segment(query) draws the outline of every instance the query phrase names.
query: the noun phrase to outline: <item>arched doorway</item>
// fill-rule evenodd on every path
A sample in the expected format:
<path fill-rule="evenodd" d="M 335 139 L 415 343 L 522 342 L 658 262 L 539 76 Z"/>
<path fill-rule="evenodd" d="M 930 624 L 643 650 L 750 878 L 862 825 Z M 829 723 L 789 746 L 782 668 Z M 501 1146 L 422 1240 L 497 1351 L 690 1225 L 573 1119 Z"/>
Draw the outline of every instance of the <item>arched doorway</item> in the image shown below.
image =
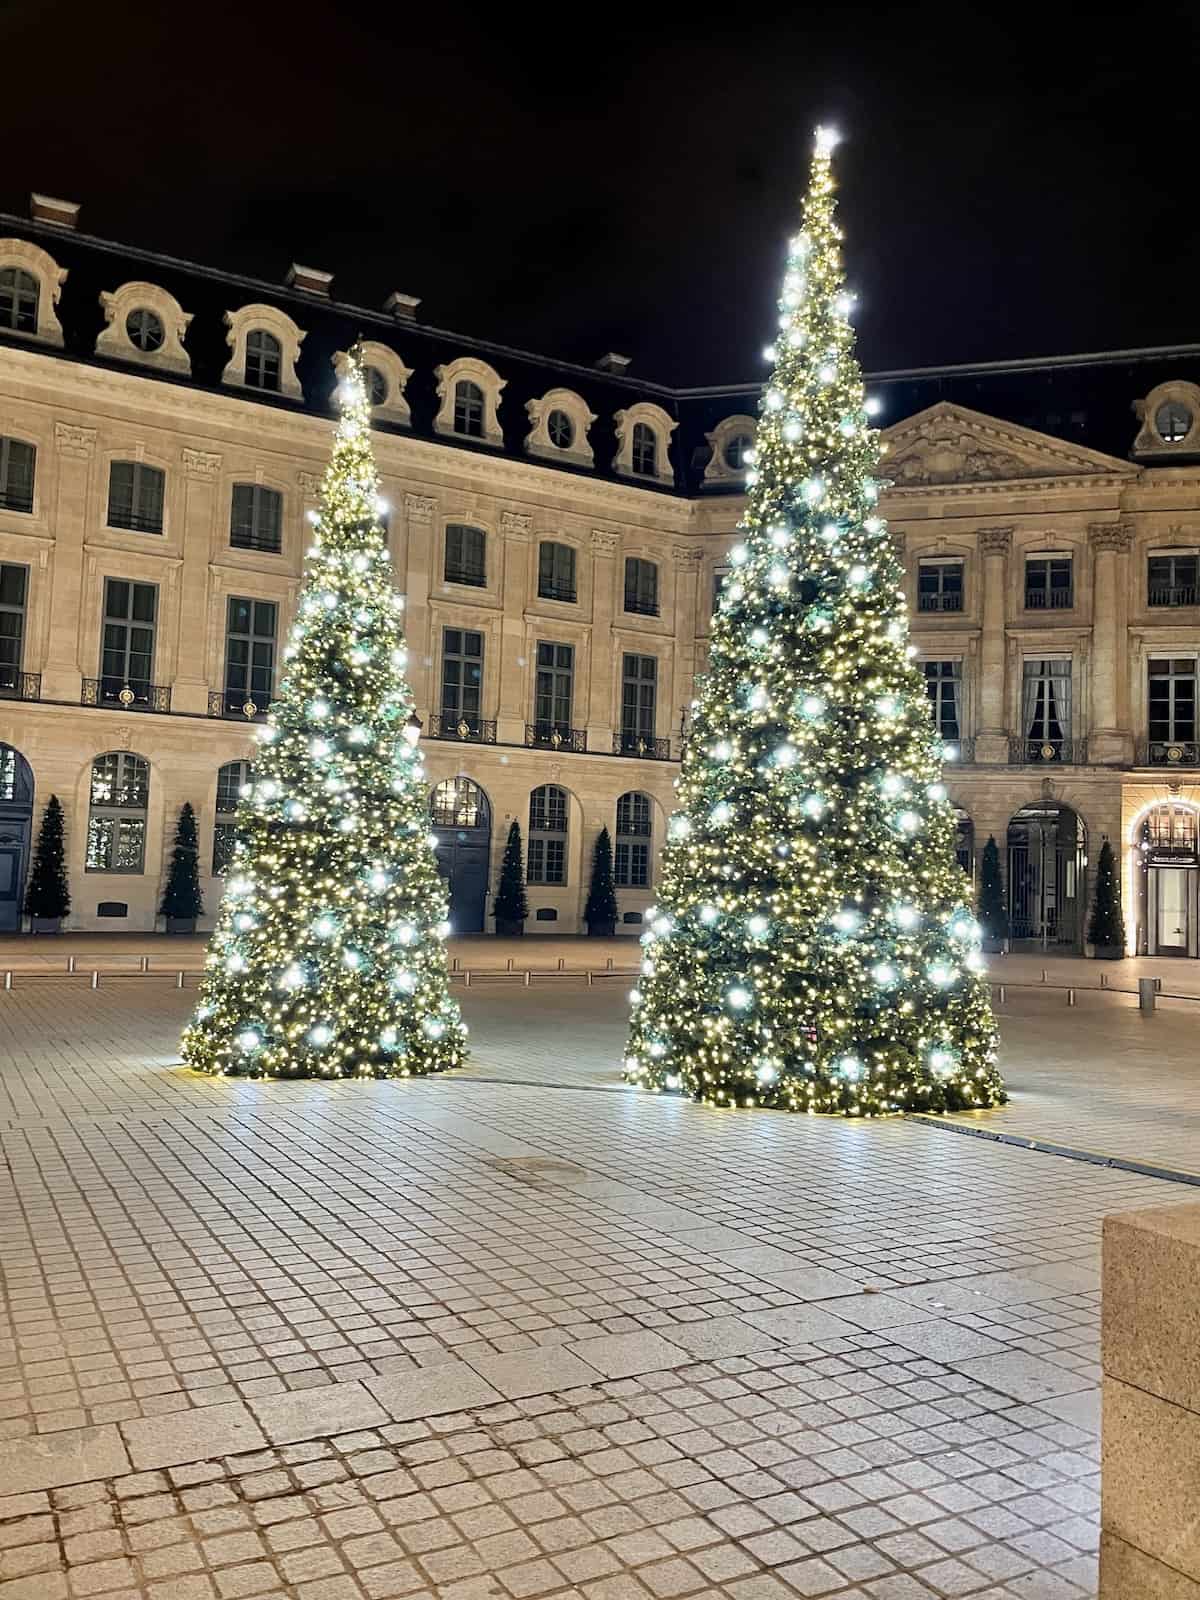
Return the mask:
<path fill-rule="evenodd" d="M 1070 807 L 1047 799 L 1024 806 L 1011 819 L 1008 829 L 1008 889 L 1012 946 L 1082 952 L 1086 904 L 1086 832 L 1081 817 Z"/>
<path fill-rule="evenodd" d="M 1152 955 L 1196 956 L 1200 950 L 1200 826 L 1195 807 L 1178 800 L 1157 804 L 1145 814 L 1136 830 L 1136 857 L 1138 864 L 1137 907 L 1138 925 L 1137 952 Z"/>
<path fill-rule="evenodd" d="M 23 756 L 11 746 L 0 744 L 0 933 L 20 931 L 25 882 L 29 867 L 34 795 L 34 782 L 31 768 Z"/>
<path fill-rule="evenodd" d="M 437 854 L 439 871 L 447 881 L 450 895 L 449 917 L 453 932 L 460 934 L 483 932 L 485 924 L 491 833 L 491 807 L 485 792 L 469 778 L 459 776 L 440 781 L 431 792 L 431 818 L 438 841 Z"/>

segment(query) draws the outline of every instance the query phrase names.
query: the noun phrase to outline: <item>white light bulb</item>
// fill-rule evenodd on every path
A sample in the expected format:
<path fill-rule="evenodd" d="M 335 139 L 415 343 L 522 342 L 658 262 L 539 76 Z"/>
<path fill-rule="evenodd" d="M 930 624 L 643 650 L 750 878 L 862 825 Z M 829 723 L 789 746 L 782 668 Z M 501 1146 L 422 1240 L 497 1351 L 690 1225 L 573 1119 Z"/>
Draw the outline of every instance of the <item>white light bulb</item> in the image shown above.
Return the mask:
<path fill-rule="evenodd" d="M 318 760 L 326 758 L 331 752 L 332 746 L 328 741 L 322 738 L 314 738 L 310 743 L 310 753 L 313 758 Z"/>
<path fill-rule="evenodd" d="M 777 526 L 772 528 L 770 536 L 772 545 L 778 549 L 785 549 L 791 541 L 791 534 L 787 526 Z"/>
<path fill-rule="evenodd" d="M 958 975 L 956 971 L 945 963 L 936 963 L 928 969 L 928 977 L 935 986 L 942 988 L 952 985 L 956 980 Z"/>
<path fill-rule="evenodd" d="M 750 991 L 742 986 L 735 986 L 727 991 L 726 1000 L 729 1006 L 735 1010 L 741 1010 L 746 1008 L 751 1004 L 752 998 Z"/>
<path fill-rule="evenodd" d="M 823 498 L 825 491 L 824 482 L 818 478 L 812 478 L 805 481 L 802 487 L 802 491 L 806 500 L 810 503 L 815 503 Z"/>
<path fill-rule="evenodd" d="M 313 925 L 313 930 L 317 937 L 324 939 L 332 937 L 336 930 L 336 924 L 333 918 L 323 915 L 317 919 Z"/>
<path fill-rule="evenodd" d="M 893 796 L 900 794 L 905 789 L 904 780 L 897 774 L 889 773 L 881 780 L 881 788 L 884 795 Z"/>
<path fill-rule="evenodd" d="M 411 993 L 415 990 L 417 982 L 415 974 L 407 969 L 398 969 L 393 977 L 393 986 L 402 993 Z"/>
<path fill-rule="evenodd" d="M 683 814 L 678 814 L 670 819 L 668 832 L 673 839 L 684 839 L 690 834 L 691 828 L 690 818 Z"/>
<path fill-rule="evenodd" d="M 245 1029 L 238 1033 L 235 1041 L 240 1051 L 247 1053 L 252 1052 L 259 1048 L 262 1042 L 261 1036 L 255 1029 Z"/>
<path fill-rule="evenodd" d="M 767 932 L 770 925 L 767 917 L 761 914 L 756 914 L 747 919 L 746 928 L 752 937 L 760 938 Z"/>
<path fill-rule="evenodd" d="M 824 700 L 816 696 L 809 695 L 804 698 L 801 707 L 803 715 L 810 718 L 819 718 L 826 709 Z"/>
<path fill-rule="evenodd" d="M 978 950 L 971 950 L 967 955 L 965 959 L 965 964 L 970 971 L 974 972 L 979 972 L 985 969 L 986 963 L 982 953 Z"/>
<path fill-rule="evenodd" d="M 859 927 L 861 920 L 860 914 L 846 907 L 833 915 L 832 922 L 834 927 L 840 932 L 847 933 L 853 932 Z"/>
<path fill-rule="evenodd" d="M 821 125 L 816 128 L 814 137 L 816 151 L 822 155 L 828 155 L 840 141 L 840 136 L 836 129 L 829 126 Z"/>
<path fill-rule="evenodd" d="M 257 731 L 256 736 L 259 742 L 263 744 L 269 744 L 273 742 L 277 736 L 277 729 L 271 726 L 263 725 Z"/>
<path fill-rule="evenodd" d="M 329 703 L 323 699 L 316 699 L 309 705 L 309 714 L 315 720 L 323 720 L 329 715 L 330 709 Z"/>
<path fill-rule="evenodd" d="M 784 438 L 789 442 L 794 442 L 800 439 L 802 432 L 802 428 L 799 422 L 794 420 L 790 420 L 784 423 L 782 430 Z"/>
<path fill-rule="evenodd" d="M 819 820 L 824 814 L 826 807 L 824 799 L 817 795 L 810 795 L 805 798 L 802 807 L 805 815 L 814 820 Z"/>
<path fill-rule="evenodd" d="M 368 884 L 375 893 L 381 893 L 389 887 L 391 880 L 388 874 L 381 870 L 377 869 L 368 874 Z"/>
<path fill-rule="evenodd" d="M 897 707 L 897 703 L 894 697 L 890 696 L 883 696 L 876 703 L 876 709 L 879 715 L 886 717 L 890 717 L 896 714 Z"/>
<path fill-rule="evenodd" d="M 722 801 L 715 806 L 710 813 L 710 821 L 717 826 L 724 826 L 732 819 L 733 813 L 732 807 L 726 802 Z"/>
<path fill-rule="evenodd" d="M 349 834 L 357 830 L 358 824 L 356 817 L 347 815 L 341 818 L 338 825 L 339 831 L 344 834 Z"/>
<path fill-rule="evenodd" d="M 789 743 L 784 743 L 777 748 L 772 756 L 776 765 L 785 769 L 792 767 L 796 761 L 798 753 L 795 747 Z"/>
<path fill-rule="evenodd" d="M 716 922 L 719 916 L 718 908 L 710 904 L 705 904 L 700 907 L 699 914 L 701 923 L 706 926 L 710 926 Z"/>
<path fill-rule="evenodd" d="M 768 644 L 770 639 L 770 635 L 766 629 L 760 626 L 751 630 L 749 637 L 749 641 L 751 645 L 757 648 L 761 648 Z"/>
<path fill-rule="evenodd" d="M 896 820 L 897 827 L 905 834 L 912 834 L 918 831 L 922 825 L 922 820 L 919 814 L 911 810 L 907 810 L 900 813 Z"/>
<path fill-rule="evenodd" d="M 774 345 L 768 345 L 764 347 L 762 354 L 765 362 L 772 363 L 776 360 L 776 350 Z"/>
<path fill-rule="evenodd" d="M 732 564 L 736 566 L 744 565 L 749 560 L 749 553 L 748 548 L 744 545 L 737 545 L 732 548 L 729 554 L 729 559 Z"/>
<path fill-rule="evenodd" d="M 427 843 L 429 847 L 436 850 L 440 843 L 439 836 L 435 833 L 431 832 L 427 837 Z"/>
<path fill-rule="evenodd" d="M 946 799 L 948 792 L 944 784 L 940 782 L 935 782 L 927 787 L 926 793 L 929 799 L 935 802 L 940 803 Z"/>
<path fill-rule="evenodd" d="M 356 950 L 351 948 L 347 948 L 343 950 L 342 959 L 343 965 L 350 970 L 357 970 L 360 966 L 362 962 L 361 954 Z"/>
<path fill-rule="evenodd" d="M 848 571 L 848 582 L 855 586 L 861 586 L 866 584 L 870 577 L 869 569 L 865 565 L 857 564 Z"/>
<path fill-rule="evenodd" d="M 766 408 L 771 411 L 777 411 L 783 408 L 784 398 L 781 392 L 776 389 L 771 389 L 766 392 L 765 399 Z"/>
<path fill-rule="evenodd" d="M 306 519 L 310 525 L 316 526 L 320 520 L 319 513 L 314 509 L 310 509 L 306 514 Z"/>
<path fill-rule="evenodd" d="M 871 975 L 875 983 L 881 986 L 891 985 L 896 980 L 896 970 L 892 965 L 886 962 L 880 962 L 871 969 Z"/>
<path fill-rule="evenodd" d="M 856 1082 L 861 1078 L 863 1071 L 863 1065 L 860 1059 L 852 1055 L 848 1055 L 841 1058 L 837 1063 L 837 1070 L 848 1082 Z"/>
<path fill-rule="evenodd" d="M 665 1079 L 665 1084 L 668 1089 L 673 1090 L 679 1089 L 681 1081 L 678 1075 L 674 1074 L 668 1074 Z"/>
<path fill-rule="evenodd" d="M 755 686 L 751 691 L 748 697 L 748 706 L 752 709 L 764 709 L 769 701 L 765 688 L 761 686 Z"/>
<path fill-rule="evenodd" d="M 304 970 L 299 964 L 293 963 L 286 968 L 278 980 L 278 987 L 285 990 L 293 991 L 303 987 L 306 981 Z"/>
<path fill-rule="evenodd" d="M 919 914 L 913 906 L 901 905 L 894 908 L 893 917 L 899 927 L 906 930 L 910 930 L 916 927 L 920 920 Z"/>
<path fill-rule="evenodd" d="M 731 744 L 727 741 L 719 741 L 710 751 L 710 759 L 722 763 L 729 760 L 733 753 Z"/>
<path fill-rule="evenodd" d="M 329 1025 L 323 1023 L 314 1025 L 308 1032 L 308 1041 L 316 1047 L 322 1047 L 330 1042 L 333 1036 L 333 1030 Z"/>
<path fill-rule="evenodd" d="M 786 588 L 790 581 L 790 574 L 788 568 L 777 563 L 769 569 L 768 579 L 772 586 L 778 588 Z"/>
<path fill-rule="evenodd" d="M 253 916 L 248 913 L 242 912 L 234 918 L 234 925 L 240 931 L 248 931 L 255 927 L 255 920 Z"/>
<path fill-rule="evenodd" d="M 836 378 L 836 368 L 831 364 L 825 364 L 819 369 L 818 374 L 819 379 L 823 384 L 828 385 L 832 384 Z"/>
<path fill-rule="evenodd" d="M 365 665 L 370 659 L 370 652 L 361 648 L 354 648 L 350 654 L 350 660 L 352 665 L 359 666 Z"/>
<path fill-rule="evenodd" d="M 452 931 L 452 924 L 447 920 L 443 920 L 436 925 L 435 930 L 436 935 L 439 939 L 444 940 L 448 938 Z"/>
<path fill-rule="evenodd" d="M 755 1074 L 757 1081 L 761 1084 L 768 1084 L 774 1081 L 777 1076 L 777 1069 L 769 1063 L 764 1062 L 756 1068 Z"/>
<path fill-rule="evenodd" d="M 868 416 L 877 416 L 882 410 L 882 401 L 877 397 L 872 396 L 866 399 L 864 405 L 864 410 Z"/>

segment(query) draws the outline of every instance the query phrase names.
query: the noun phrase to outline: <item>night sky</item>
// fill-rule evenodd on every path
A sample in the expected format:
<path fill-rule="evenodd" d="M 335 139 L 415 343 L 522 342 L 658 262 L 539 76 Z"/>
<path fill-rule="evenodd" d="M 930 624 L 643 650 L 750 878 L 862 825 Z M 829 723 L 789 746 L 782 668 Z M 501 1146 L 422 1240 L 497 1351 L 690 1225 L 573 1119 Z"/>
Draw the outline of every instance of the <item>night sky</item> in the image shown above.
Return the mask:
<path fill-rule="evenodd" d="M 633 356 L 635 374 L 671 383 L 718 383 L 757 378 L 814 123 L 830 120 L 846 135 L 838 159 L 850 281 L 859 294 L 860 354 L 870 370 L 1200 341 L 1200 228 L 1197 224 L 1200 22 L 1181 4 L 1056 20 L 1061 9 L 895 7 L 880 23 L 866 7 L 682 10 L 598 0 L 541 11 L 499 0 L 491 8 L 281 4 L 124 0 L 113 6 L 9 0 L 1 12 L 0 208 L 24 215 L 31 188 L 83 203 L 83 230 L 279 282 L 292 259 L 335 272 L 336 297 L 376 307 L 393 288 L 422 297 L 425 322 L 587 363 L 610 348 Z"/>

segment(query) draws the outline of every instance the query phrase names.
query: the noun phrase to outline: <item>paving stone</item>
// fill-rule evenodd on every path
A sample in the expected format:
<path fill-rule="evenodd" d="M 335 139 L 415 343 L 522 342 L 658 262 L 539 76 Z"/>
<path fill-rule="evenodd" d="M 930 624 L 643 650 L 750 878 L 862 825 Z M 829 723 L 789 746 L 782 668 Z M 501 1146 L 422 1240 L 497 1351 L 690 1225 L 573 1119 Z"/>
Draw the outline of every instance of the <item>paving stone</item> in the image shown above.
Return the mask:
<path fill-rule="evenodd" d="M 123 1441 L 115 1425 L 107 1424 L 0 1441 L 0 1493 L 8 1495 L 87 1482 L 116 1475 L 128 1470 L 130 1464 Z"/>
<path fill-rule="evenodd" d="M 569 1351 L 585 1362 L 590 1368 L 608 1378 L 628 1377 L 648 1372 L 665 1370 L 685 1364 L 688 1358 L 682 1347 L 653 1332 L 631 1332 L 587 1339 L 568 1346 Z"/>
<path fill-rule="evenodd" d="M 120 1425 L 135 1468 L 168 1467 L 254 1449 L 266 1443 L 254 1417 L 244 1404 L 237 1402 L 226 1403 L 169 1413 L 164 1416 L 126 1421 Z"/>
<path fill-rule="evenodd" d="M 964 1375 L 1023 1402 L 1035 1402 L 1094 1388 L 1093 1379 L 1016 1350 L 957 1362 L 956 1366 Z"/>
<path fill-rule="evenodd" d="M 350 1429 L 381 1424 L 389 1421 L 389 1414 L 361 1382 L 352 1381 L 299 1391 L 291 1394 L 250 1400 L 249 1405 L 263 1433 L 272 1444 L 285 1444 L 340 1433 Z"/>
<path fill-rule="evenodd" d="M 777 1346 L 781 1342 L 778 1338 L 738 1317 L 726 1316 L 672 1324 L 665 1330 L 668 1341 L 700 1359 L 716 1359 L 740 1355 Z"/>
<path fill-rule="evenodd" d="M 464 1361 L 451 1361 L 405 1374 L 368 1379 L 365 1386 L 394 1421 L 400 1422 L 455 1412 L 502 1398 L 499 1392 Z"/>
<path fill-rule="evenodd" d="M 510 1399 L 521 1398 L 595 1384 L 596 1370 L 563 1347 L 549 1346 L 535 1352 L 473 1357 L 468 1364 L 499 1394 Z"/>

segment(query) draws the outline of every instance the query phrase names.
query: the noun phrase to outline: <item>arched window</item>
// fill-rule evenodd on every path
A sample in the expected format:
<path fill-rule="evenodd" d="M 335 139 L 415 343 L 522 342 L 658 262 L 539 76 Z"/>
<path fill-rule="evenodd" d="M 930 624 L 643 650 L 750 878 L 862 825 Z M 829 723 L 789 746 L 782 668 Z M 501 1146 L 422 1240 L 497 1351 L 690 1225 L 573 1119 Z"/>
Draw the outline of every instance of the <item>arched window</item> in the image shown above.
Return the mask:
<path fill-rule="evenodd" d="M 616 836 L 614 874 L 616 885 L 623 887 L 650 887 L 650 854 L 652 838 L 651 802 L 648 796 L 640 792 L 628 792 L 618 799 L 616 814 Z"/>
<path fill-rule="evenodd" d="M 539 544 L 538 596 L 567 603 L 575 603 L 577 598 L 576 577 L 576 552 L 571 546 L 551 541 L 544 541 Z"/>
<path fill-rule="evenodd" d="M 654 561 L 636 557 L 627 557 L 625 564 L 624 610 L 629 613 L 651 616 L 659 616 L 659 599 L 658 566 Z"/>
<path fill-rule="evenodd" d="M 658 439 L 653 429 L 647 423 L 635 423 L 632 433 L 631 458 L 632 472 L 638 475 L 653 477 L 657 475 L 658 452 Z"/>
<path fill-rule="evenodd" d="M 141 462 L 113 461 L 110 468 L 107 522 L 109 527 L 161 534 L 164 524 L 165 472 Z"/>
<path fill-rule="evenodd" d="M 566 883 L 566 857 L 568 818 L 568 796 L 566 791 L 555 785 L 544 785 L 532 791 L 530 798 L 527 862 L 527 881 L 531 884 L 548 884 L 561 885 Z"/>
<path fill-rule="evenodd" d="M 86 859 L 87 871 L 122 873 L 139 873 L 143 872 L 149 789 L 149 765 L 142 757 L 120 750 L 100 755 L 92 763 Z"/>
<path fill-rule="evenodd" d="M 387 377 L 378 367 L 369 364 L 364 366 L 363 373 L 369 402 L 372 407 L 377 407 L 385 404 L 388 398 L 389 388 Z"/>
<path fill-rule="evenodd" d="M 37 334 L 40 287 L 37 278 L 25 270 L 11 266 L 0 269 L 0 328 L 23 333 Z"/>
<path fill-rule="evenodd" d="M 35 447 L 23 441 L 7 437 L 0 437 L 0 509 L 31 514 L 33 509 L 36 454 Z"/>
<path fill-rule="evenodd" d="M 246 386 L 270 392 L 279 392 L 281 385 L 282 348 L 279 339 L 264 329 L 256 328 L 247 333 L 246 344 L 244 382 Z"/>
<path fill-rule="evenodd" d="M 230 538 L 231 547 L 269 553 L 280 553 L 282 545 L 282 519 L 283 497 L 278 491 L 262 485 L 238 483 L 233 485 L 232 492 Z"/>
<path fill-rule="evenodd" d="M 247 760 L 235 760 L 222 765 L 218 772 L 216 794 L 216 820 L 214 830 L 212 871 L 214 875 L 220 876 L 226 873 L 233 859 L 236 836 L 235 818 L 243 790 L 252 780 L 252 766 Z"/>
<path fill-rule="evenodd" d="M 481 438 L 484 434 L 484 395 L 480 386 L 469 380 L 460 380 L 454 387 L 454 432 L 468 437 Z"/>
<path fill-rule="evenodd" d="M 753 436 L 747 433 L 738 433 L 729 438 L 724 446 L 723 457 L 725 465 L 732 471 L 740 471 L 747 465 L 746 456 L 753 446 Z"/>
<path fill-rule="evenodd" d="M 480 825 L 481 818 L 486 817 L 486 802 L 478 785 L 464 776 L 441 780 L 432 790 L 430 806 L 433 827 L 464 830 L 473 829 Z"/>

